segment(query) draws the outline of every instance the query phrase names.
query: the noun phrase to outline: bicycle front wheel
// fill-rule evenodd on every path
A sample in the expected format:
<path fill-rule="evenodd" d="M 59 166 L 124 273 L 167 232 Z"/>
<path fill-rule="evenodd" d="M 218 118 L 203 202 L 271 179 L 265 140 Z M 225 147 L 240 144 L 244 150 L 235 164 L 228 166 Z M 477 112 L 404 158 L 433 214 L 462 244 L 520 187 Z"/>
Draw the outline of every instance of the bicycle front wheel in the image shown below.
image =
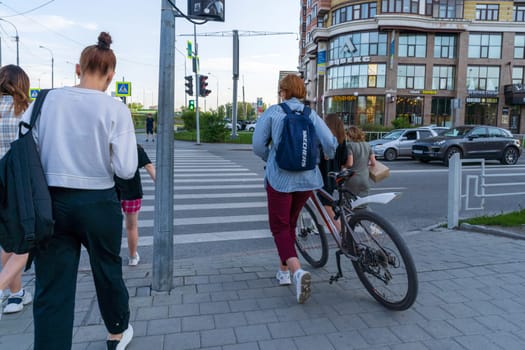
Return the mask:
<path fill-rule="evenodd" d="M 304 258 L 312 267 L 317 268 L 324 266 L 326 264 L 328 257 L 328 245 L 326 235 L 324 231 L 323 226 L 319 223 L 309 202 L 307 202 L 301 211 L 298 218 L 296 229 L 296 235 L 295 244 L 298 250 Z"/>
<path fill-rule="evenodd" d="M 349 247 L 353 247 L 354 253 L 358 257 L 358 261 L 353 261 L 353 265 L 360 280 L 368 291 L 379 303 L 392 310 L 405 310 L 411 307 L 416 299 L 418 291 L 418 282 L 416 269 L 411 255 L 403 239 L 396 229 L 386 220 L 374 212 L 364 209 L 357 209 L 347 222 L 352 230 L 349 236 Z"/>

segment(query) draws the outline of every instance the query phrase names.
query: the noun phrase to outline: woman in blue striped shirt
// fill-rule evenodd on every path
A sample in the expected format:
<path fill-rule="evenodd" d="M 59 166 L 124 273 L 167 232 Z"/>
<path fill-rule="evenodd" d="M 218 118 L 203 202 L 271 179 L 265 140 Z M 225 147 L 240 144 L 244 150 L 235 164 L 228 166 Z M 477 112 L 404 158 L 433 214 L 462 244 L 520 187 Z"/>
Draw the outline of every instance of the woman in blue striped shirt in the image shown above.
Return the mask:
<path fill-rule="evenodd" d="M 296 294 L 298 303 L 304 303 L 311 294 L 311 277 L 309 273 L 301 268 L 294 245 L 296 224 L 299 213 L 313 190 L 323 187 L 323 181 L 322 176 L 317 166 L 313 170 L 297 171 L 288 171 L 280 168 L 276 161 L 276 146 L 280 141 L 283 128 L 283 120 L 286 114 L 278 104 L 267 109 L 258 120 L 256 129 L 253 136 L 253 150 L 255 154 L 267 162 L 265 174 L 265 185 L 267 193 L 269 224 L 280 258 L 280 267 L 276 276 L 281 286 L 291 284 L 290 270 L 293 275 L 293 279 L 296 286 Z M 304 104 L 299 100 L 305 98 L 306 92 L 303 80 L 295 75 L 289 75 L 282 79 L 279 85 L 279 95 L 292 111 L 304 110 Z M 316 134 L 325 154 L 329 158 L 333 158 L 337 145 L 337 141 L 323 120 L 313 111 L 308 115 L 314 126 Z"/>

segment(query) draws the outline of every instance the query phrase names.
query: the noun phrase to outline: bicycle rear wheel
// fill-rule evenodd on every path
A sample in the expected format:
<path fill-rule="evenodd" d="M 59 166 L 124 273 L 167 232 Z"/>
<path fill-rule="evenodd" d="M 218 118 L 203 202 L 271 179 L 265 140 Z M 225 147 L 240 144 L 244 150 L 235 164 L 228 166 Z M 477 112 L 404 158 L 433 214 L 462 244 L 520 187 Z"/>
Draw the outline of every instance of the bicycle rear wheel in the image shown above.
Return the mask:
<path fill-rule="evenodd" d="M 326 235 L 323 226 L 320 225 L 309 202 L 307 202 L 301 211 L 299 215 L 297 223 L 295 244 L 298 250 L 305 259 L 312 267 L 317 268 L 324 266 L 326 264 L 328 257 L 328 245 Z"/>
<path fill-rule="evenodd" d="M 349 247 L 353 247 L 355 255 L 359 257 L 357 261 L 353 261 L 353 265 L 360 280 L 371 295 L 380 303 L 389 309 L 401 311 L 410 308 L 416 300 L 418 289 L 418 282 L 416 269 L 411 255 L 403 239 L 395 228 L 386 220 L 374 212 L 364 209 L 358 209 L 350 218 L 348 223 L 353 232 L 349 236 Z"/>

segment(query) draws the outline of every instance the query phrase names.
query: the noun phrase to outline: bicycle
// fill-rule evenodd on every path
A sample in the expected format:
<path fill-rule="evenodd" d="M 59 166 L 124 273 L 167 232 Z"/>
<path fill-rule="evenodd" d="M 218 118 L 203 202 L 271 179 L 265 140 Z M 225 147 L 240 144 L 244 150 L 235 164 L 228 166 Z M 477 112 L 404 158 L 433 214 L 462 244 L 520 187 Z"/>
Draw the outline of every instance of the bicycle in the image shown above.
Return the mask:
<path fill-rule="evenodd" d="M 323 189 L 314 191 L 300 213 L 297 223 L 295 244 L 300 253 L 313 268 L 323 267 L 327 263 L 329 250 L 327 236 L 323 227 L 327 227 L 339 249 L 336 251 L 337 271 L 336 275 L 330 277 L 330 285 L 343 277 L 341 266 L 341 255 L 350 259 L 359 279 L 367 290 L 377 301 L 388 309 L 400 311 L 410 308 L 416 300 L 418 289 L 417 273 L 413 259 L 403 239 L 394 226 L 378 214 L 366 208 L 366 204 L 375 203 L 385 204 L 399 197 L 400 193 L 383 193 L 359 198 L 343 187 L 345 180 L 355 174 L 350 168 L 339 172 L 332 172 L 328 175 L 335 179 L 337 196 L 333 197 Z M 333 221 L 323 206 L 323 202 L 328 203 L 336 214 Z M 340 220 L 341 231 L 337 230 L 334 220 Z"/>

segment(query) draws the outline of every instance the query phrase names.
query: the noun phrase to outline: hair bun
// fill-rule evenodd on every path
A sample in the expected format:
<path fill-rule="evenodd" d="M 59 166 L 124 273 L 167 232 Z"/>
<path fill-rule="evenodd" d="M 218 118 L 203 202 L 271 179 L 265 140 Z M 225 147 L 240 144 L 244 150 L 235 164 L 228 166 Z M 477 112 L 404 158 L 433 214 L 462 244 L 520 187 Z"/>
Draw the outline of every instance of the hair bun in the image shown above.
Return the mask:
<path fill-rule="evenodd" d="M 98 38 L 98 42 L 97 47 L 100 49 L 109 50 L 112 42 L 111 36 L 106 32 L 101 32 Z"/>

